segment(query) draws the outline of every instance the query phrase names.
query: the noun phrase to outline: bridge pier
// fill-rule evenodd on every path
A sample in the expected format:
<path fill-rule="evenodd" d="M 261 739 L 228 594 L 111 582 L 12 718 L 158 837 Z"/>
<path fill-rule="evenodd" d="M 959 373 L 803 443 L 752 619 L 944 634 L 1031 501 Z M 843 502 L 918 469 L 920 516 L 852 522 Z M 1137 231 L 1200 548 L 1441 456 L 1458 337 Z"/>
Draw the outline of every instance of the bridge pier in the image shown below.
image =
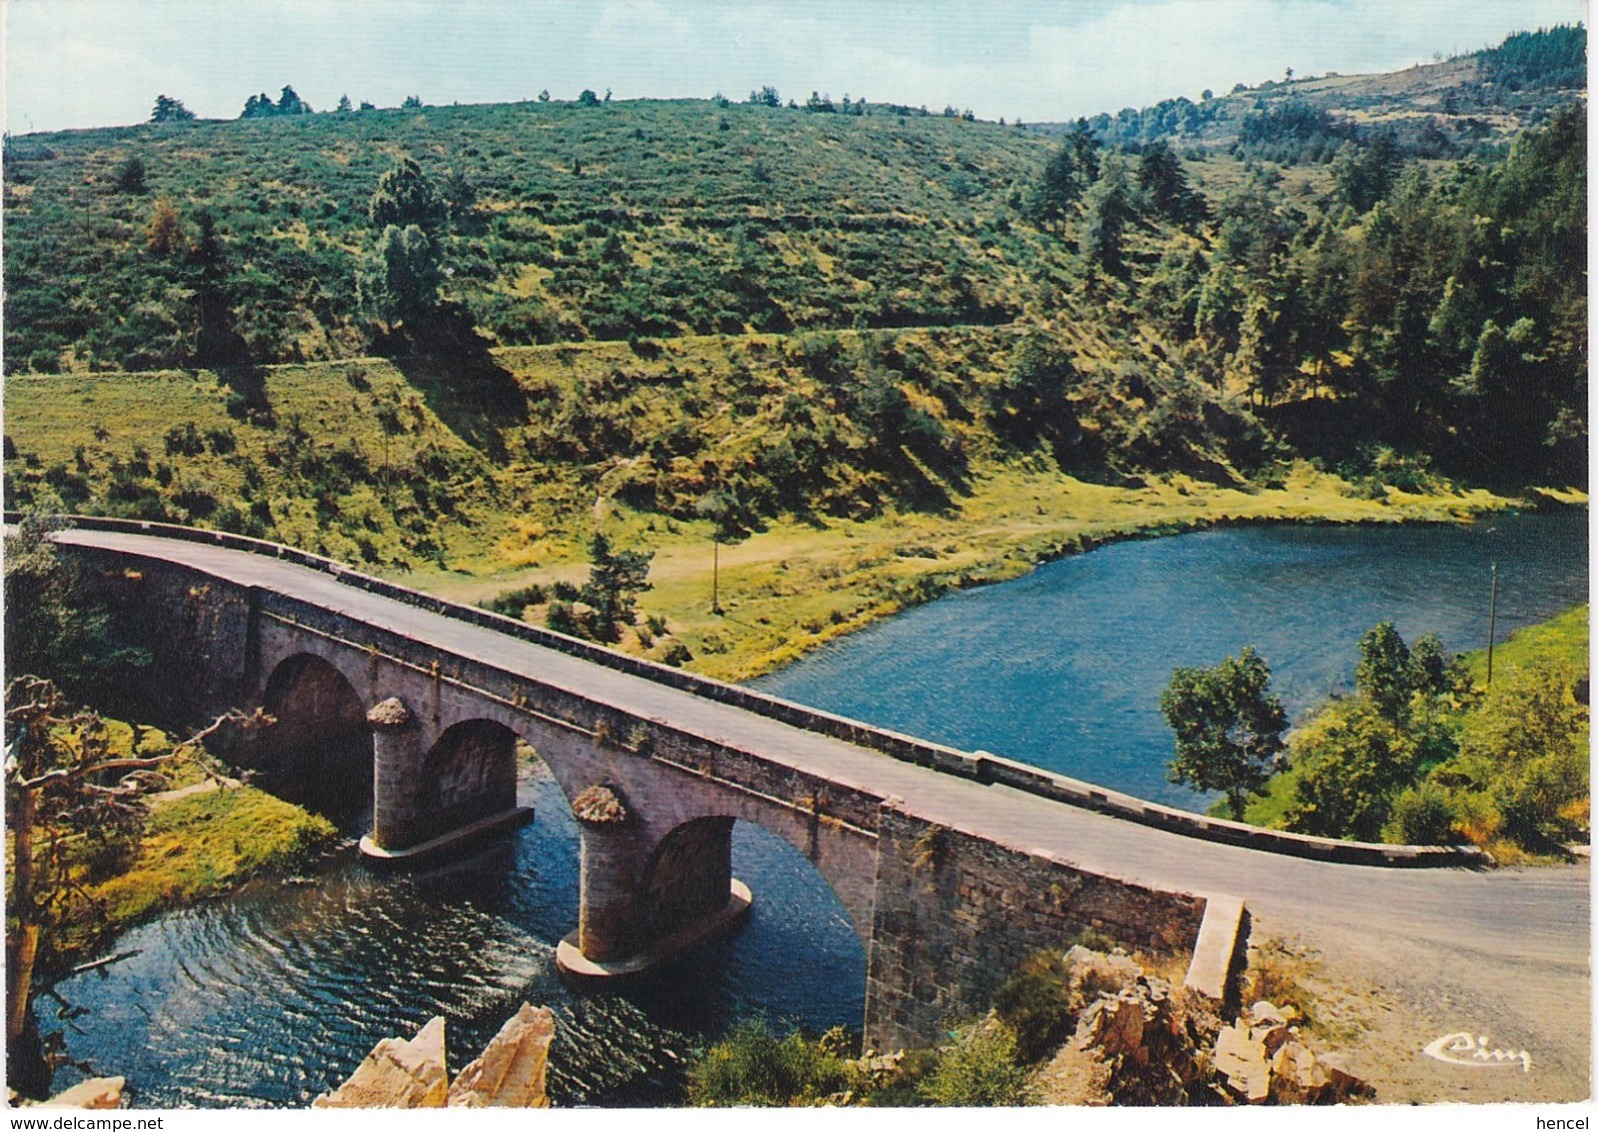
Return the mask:
<path fill-rule="evenodd" d="M 389 697 L 367 712 L 367 721 L 373 733 L 374 770 L 373 825 L 369 838 L 362 840 L 362 849 L 368 853 L 367 840 L 374 849 L 390 852 L 404 848 L 414 840 L 411 827 L 415 821 L 420 781 L 420 769 L 425 751 L 424 736 L 409 708 L 400 697 Z"/>
<path fill-rule="evenodd" d="M 566 973 L 587 978 L 606 978 L 637 974 L 681 956 L 738 924 L 751 908 L 752 897 L 746 885 L 731 876 L 730 841 L 731 819 L 707 819 L 690 822 L 660 839 L 630 812 L 624 800 L 609 786 L 594 786 L 582 792 L 573 802 L 581 839 L 579 927 L 557 946 L 557 966 Z"/>
<path fill-rule="evenodd" d="M 361 839 L 361 852 L 374 859 L 393 861 L 420 857 L 532 819 L 532 810 L 516 806 L 514 756 L 507 733 L 504 751 L 472 749 L 464 783 L 454 783 L 442 798 L 440 785 L 429 772 L 429 738 L 402 698 L 394 696 L 380 702 L 366 714 L 373 738 L 373 831 Z M 444 758 L 453 753 L 446 745 Z"/>

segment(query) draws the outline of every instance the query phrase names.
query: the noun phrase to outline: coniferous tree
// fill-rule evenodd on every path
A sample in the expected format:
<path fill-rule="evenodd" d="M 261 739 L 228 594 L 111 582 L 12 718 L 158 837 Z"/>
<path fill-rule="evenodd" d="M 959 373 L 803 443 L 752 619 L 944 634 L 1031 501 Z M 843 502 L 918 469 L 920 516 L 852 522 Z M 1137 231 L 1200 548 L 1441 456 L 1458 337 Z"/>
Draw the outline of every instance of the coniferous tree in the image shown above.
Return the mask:
<path fill-rule="evenodd" d="M 302 100 L 290 85 L 285 85 L 281 91 L 276 110 L 277 114 L 283 116 L 292 116 L 312 113 L 311 105 Z"/>
<path fill-rule="evenodd" d="M 190 121 L 195 119 L 195 114 L 179 100 L 160 93 L 156 98 L 150 119 L 150 123 L 157 124 L 179 121 Z"/>
<path fill-rule="evenodd" d="M 402 227 L 414 225 L 429 233 L 437 230 L 444 220 L 446 209 L 437 191 L 415 160 L 407 157 L 381 177 L 368 205 L 368 216 L 374 227 L 380 230 L 392 225 Z"/>
<path fill-rule="evenodd" d="M 1138 171 L 1138 186 L 1151 208 L 1159 215 L 1180 226 L 1189 227 L 1202 221 L 1207 214 L 1207 207 L 1202 196 L 1191 188 L 1180 160 L 1168 144 L 1160 140 L 1144 148 Z"/>
<path fill-rule="evenodd" d="M 615 640 L 618 623 L 631 624 L 634 619 L 637 595 L 652 588 L 647 576 L 653 552 L 613 550 L 608 538 L 597 531 L 590 540 L 590 573 L 588 581 L 579 593 L 582 599 L 594 608 L 597 622 L 595 634 L 606 640 Z"/>

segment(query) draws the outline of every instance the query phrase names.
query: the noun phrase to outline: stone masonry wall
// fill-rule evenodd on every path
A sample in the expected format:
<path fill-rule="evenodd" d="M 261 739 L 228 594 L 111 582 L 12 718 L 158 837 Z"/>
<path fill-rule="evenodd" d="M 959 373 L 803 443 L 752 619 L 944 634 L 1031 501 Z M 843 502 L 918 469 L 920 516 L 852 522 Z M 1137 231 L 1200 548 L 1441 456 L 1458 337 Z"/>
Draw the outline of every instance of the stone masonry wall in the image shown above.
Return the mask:
<path fill-rule="evenodd" d="M 1193 948 L 1206 905 L 1203 897 L 1159 891 L 1081 871 L 1065 863 L 1011 848 L 932 823 L 889 805 L 881 814 L 874 928 L 868 966 L 866 1044 L 879 1049 L 936 1043 L 954 1023 L 985 1014 L 995 993 L 1021 960 L 1036 949 L 1059 946 L 1087 927 L 1129 948 L 1168 952 Z"/>
<path fill-rule="evenodd" d="M 230 708 L 246 706 L 258 691 L 250 649 L 251 591 L 184 567 L 142 559 L 133 566 L 125 555 L 74 546 L 65 551 L 83 564 L 87 581 L 105 597 L 121 632 L 153 653 L 153 663 L 131 677 L 124 691 L 129 703 L 100 705 L 111 711 L 138 706 L 143 720 L 178 729 L 201 723 Z"/>

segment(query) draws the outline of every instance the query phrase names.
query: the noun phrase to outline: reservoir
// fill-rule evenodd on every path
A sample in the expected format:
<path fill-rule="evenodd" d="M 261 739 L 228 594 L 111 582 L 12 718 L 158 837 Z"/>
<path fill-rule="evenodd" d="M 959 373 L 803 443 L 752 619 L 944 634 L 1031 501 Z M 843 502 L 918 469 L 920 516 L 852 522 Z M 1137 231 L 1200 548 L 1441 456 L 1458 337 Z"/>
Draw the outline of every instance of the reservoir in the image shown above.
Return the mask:
<path fill-rule="evenodd" d="M 99 1073 L 125 1075 L 136 1106 L 299 1106 L 342 1081 L 381 1037 L 412 1034 L 434 1013 L 448 1017 L 451 1071 L 474 1056 L 522 1000 L 551 1007 L 558 1017 L 549 1088 L 555 1104 L 643 1105 L 674 1099 L 685 1059 L 740 1017 L 767 1016 L 777 1029 L 860 1025 L 866 958 L 843 909 L 805 859 L 779 839 L 741 821 L 734 829 L 734 870 L 754 890 L 755 907 L 743 930 L 700 958 L 629 992 L 580 996 L 556 977 L 553 948 L 578 920 L 576 824 L 549 774 L 536 764 L 520 780 L 521 800 L 537 809 L 535 822 L 473 856 L 418 873 L 377 873 L 358 860 L 352 839 L 309 883 L 260 883 L 235 896 L 166 915 L 121 937 L 114 950 L 139 954 L 58 985 L 69 1009 L 44 996 L 38 1006 L 43 1031 L 62 1030 L 67 1052 Z M 1163 780 L 1171 743 L 1155 704 L 1175 665 L 1211 664 L 1251 644 L 1266 658 L 1290 716 L 1351 681 L 1358 636 L 1388 618 L 1408 640 L 1435 631 L 1456 651 L 1485 645 L 1490 566 L 1499 564 L 1498 636 L 1587 599 L 1586 511 L 1544 515 L 1487 517 L 1468 527 L 1246 527 L 1119 544 L 1049 564 L 1015 582 L 955 594 L 853 635 L 756 684 L 764 691 L 967 749 L 983 749 L 1164 802 L 1201 809 L 1207 800 Z"/>

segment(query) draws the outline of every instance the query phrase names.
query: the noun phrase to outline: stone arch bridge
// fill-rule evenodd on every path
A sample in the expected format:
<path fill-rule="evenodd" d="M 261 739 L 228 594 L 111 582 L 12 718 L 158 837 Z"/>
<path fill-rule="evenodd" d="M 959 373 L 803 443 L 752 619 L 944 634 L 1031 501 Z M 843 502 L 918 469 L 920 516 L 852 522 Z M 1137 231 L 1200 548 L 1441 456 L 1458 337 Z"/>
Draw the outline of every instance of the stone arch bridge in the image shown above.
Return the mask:
<path fill-rule="evenodd" d="M 933 1039 L 954 1019 L 983 1011 L 1002 980 L 1026 954 L 1089 927 L 1132 948 L 1196 952 L 1189 982 L 1222 995 L 1245 918 L 1241 900 L 1216 892 L 1213 870 L 1184 886 L 1184 864 L 1213 850 L 1256 858 L 1247 848 L 1323 860 L 1387 865 L 1460 863 L 1458 851 L 1350 845 L 1258 831 L 1167 809 L 982 753 L 968 755 L 615 653 L 495 615 L 438 600 L 281 546 L 201 530 L 86 518 L 51 537 L 80 560 L 118 613 L 135 625 L 156 657 L 140 695 L 167 722 L 192 721 L 234 706 L 263 706 L 279 723 L 237 742 L 233 757 L 301 790 L 372 790 L 373 824 L 362 845 L 373 856 L 402 859 L 523 819 L 515 795 L 517 739 L 531 745 L 550 769 L 579 821 L 581 890 L 579 922 L 557 951 L 562 967 L 585 976 L 633 972 L 690 947 L 748 910 L 751 894 L 731 875 L 732 824 L 749 820 L 781 836 L 814 864 L 846 909 L 867 953 L 866 1040 L 879 1047 Z"/>

